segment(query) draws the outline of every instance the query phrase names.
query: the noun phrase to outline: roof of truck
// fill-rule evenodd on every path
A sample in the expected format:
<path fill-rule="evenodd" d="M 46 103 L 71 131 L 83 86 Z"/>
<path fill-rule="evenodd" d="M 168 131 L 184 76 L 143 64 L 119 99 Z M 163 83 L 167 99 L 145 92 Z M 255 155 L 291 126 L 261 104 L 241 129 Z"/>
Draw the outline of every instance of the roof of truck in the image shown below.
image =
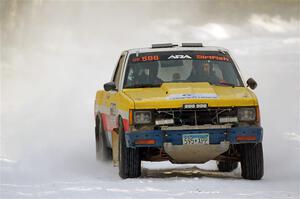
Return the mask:
<path fill-rule="evenodd" d="M 169 43 L 169 44 L 153 44 L 152 47 L 144 48 L 139 48 L 131 49 L 127 50 L 129 54 L 133 53 L 137 53 L 156 52 L 175 51 L 222 51 L 227 52 L 229 51 L 225 48 L 213 46 L 204 46 L 200 43 L 186 43 L 186 45 L 184 45 L 184 44 L 180 46 L 178 45 Z M 187 44 L 192 44 L 190 45 Z M 156 47 L 154 46 L 156 45 Z"/>

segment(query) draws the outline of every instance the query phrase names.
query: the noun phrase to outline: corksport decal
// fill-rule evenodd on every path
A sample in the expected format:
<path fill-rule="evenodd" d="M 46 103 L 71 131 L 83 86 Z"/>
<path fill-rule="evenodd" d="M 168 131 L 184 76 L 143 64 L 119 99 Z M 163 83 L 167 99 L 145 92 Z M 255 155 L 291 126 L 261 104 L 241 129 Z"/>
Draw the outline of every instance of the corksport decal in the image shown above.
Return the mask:
<path fill-rule="evenodd" d="M 196 55 L 196 59 L 205 60 L 209 60 L 224 61 L 230 61 L 229 58 L 228 58 L 224 56 L 207 55 Z"/>

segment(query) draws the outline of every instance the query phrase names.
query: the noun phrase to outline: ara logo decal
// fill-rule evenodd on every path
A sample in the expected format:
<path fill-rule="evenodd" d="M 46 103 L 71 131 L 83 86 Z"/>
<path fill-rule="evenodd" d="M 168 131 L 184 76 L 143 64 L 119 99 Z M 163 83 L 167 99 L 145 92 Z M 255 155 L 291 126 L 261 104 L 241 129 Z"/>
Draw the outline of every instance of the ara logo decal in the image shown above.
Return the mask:
<path fill-rule="evenodd" d="M 193 59 L 188 55 L 172 55 L 167 58 L 169 59 Z"/>

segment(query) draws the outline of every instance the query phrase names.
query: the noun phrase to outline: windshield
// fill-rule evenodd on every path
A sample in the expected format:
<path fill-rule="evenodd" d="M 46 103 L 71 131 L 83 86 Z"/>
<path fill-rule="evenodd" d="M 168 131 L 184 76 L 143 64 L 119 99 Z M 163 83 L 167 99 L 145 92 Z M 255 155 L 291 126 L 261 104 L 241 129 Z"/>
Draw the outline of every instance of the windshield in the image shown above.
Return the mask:
<path fill-rule="evenodd" d="M 187 82 L 207 82 L 214 85 L 225 86 L 243 86 L 241 79 L 233 62 L 228 54 L 223 52 L 215 51 L 203 52 L 205 51 L 172 51 L 168 52 L 154 52 L 148 53 L 130 54 L 126 70 L 124 82 L 124 88 L 159 87 L 162 83 Z"/>

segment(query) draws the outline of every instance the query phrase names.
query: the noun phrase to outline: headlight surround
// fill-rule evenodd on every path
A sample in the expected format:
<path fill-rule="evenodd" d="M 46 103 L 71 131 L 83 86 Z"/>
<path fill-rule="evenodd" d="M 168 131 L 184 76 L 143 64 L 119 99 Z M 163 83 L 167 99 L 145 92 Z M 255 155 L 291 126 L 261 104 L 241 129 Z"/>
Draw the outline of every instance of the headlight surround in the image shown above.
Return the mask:
<path fill-rule="evenodd" d="M 152 112 L 150 111 L 134 111 L 133 117 L 134 119 L 134 124 L 148 124 L 152 122 Z"/>
<path fill-rule="evenodd" d="M 239 108 L 238 111 L 238 117 L 239 121 L 255 121 L 256 119 L 256 111 L 255 107 L 248 107 L 246 108 Z"/>

